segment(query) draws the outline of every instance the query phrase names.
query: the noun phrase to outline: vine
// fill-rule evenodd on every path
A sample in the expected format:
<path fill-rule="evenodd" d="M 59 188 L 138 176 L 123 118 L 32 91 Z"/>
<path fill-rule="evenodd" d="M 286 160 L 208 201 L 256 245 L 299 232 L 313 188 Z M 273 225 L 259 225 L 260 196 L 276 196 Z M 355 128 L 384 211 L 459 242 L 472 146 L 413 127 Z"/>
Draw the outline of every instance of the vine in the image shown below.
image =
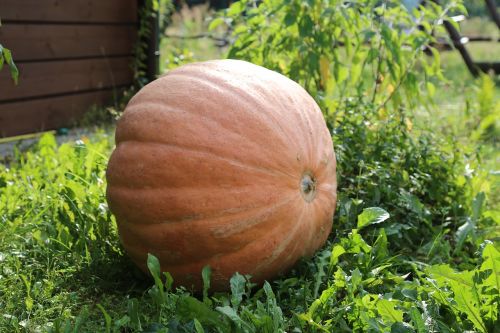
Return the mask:
<path fill-rule="evenodd" d="M 174 7 L 171 0 L 145 0 L 143 5 L 139 10 L 139 25 L 137 37 L 137 40 L 134 51 L 134 62 L 133 64 L 134 72 L 135 90 L 139 89 L 148 83 L 147 72 L 148 48 L 149 46 L 147 42 L 153 32 L 151 23 L 153 19 L 158 19 L 160 32 L 164 31 L 170 22 Z"/>

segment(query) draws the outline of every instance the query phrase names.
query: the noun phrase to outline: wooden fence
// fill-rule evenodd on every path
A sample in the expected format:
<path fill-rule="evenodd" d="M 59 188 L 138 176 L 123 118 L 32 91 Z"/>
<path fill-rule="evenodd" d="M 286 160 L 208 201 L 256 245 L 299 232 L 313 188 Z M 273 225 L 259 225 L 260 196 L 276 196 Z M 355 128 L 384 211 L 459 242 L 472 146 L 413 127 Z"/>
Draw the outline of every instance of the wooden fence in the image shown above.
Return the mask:
<path fill-rule="evenodd" d="M 137 33 L 138 7 L 137 0 L 0 0 L 0 43 L 11 50 L 20 73 L 18 86 L 14 85 L 6 67 L 0 73 L 0 137 L 9 136 L 51 129 L 70 125 L 93 105 L 102 105 L 112 102 L 118 90 L 132 83 L 133 75 L 132 66 L 132 54 Z"/>

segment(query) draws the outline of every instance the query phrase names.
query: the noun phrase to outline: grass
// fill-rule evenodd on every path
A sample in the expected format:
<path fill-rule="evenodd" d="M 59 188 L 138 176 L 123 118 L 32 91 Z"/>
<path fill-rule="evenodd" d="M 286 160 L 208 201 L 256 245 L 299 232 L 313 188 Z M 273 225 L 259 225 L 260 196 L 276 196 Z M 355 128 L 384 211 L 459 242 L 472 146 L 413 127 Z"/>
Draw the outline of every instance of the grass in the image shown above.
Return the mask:
<path fill-rule="evenodd" d="M 356 213 L 360 201 L 343 204 L 337 214 L 337 225 L 335 233 L 324 248 L 311 260 L 304 260 L 291 272 L 261 289 L 252 290 L 246 277 L 235 275 L 231 293 L 194 298 L 182 289 L 174 291 L 158 279 L 152 289 L 150 280 L 128 261 L 119 244 L 113 218 L 106 206 L 104 195 L 104 173 L 107 157 L 112 147 L 111 137 L 103 132 L 94 136 L 58 146 L 50 134 L 43 137 L 34 150 L 20 155 L 0 172 L 0 207 L 2 211 L 0 229 L 0 261 L 2 265 L 0 280 L 0 328 L 7 332 L 129 332 L 134 331 L 163 332 L 204 332 L 280 332 L 294 328 L 306 332 L 320 332 L 336 323 L 341 327 L 371 325 L 382 331 L 404 327 L 403 318 L 410 326 L 429 328 L 450 325 L 445 316 L 454 308 L 446 299 L 434 296 L 436 291 L 451 295 L 468 283 L 477 285 L 478 295 L 470 301 L 480 308 L 482 319 L 476 323 L 479 327 L 496 327 L 491 316 L 483 313 L 491 306 L 495 292 L 490 266 L 497 265 L 500 255 L 491 243 L 484 243 L 483 260 L 474 259 L 466 264 L 467 270 L 458 273 L 444 264 L 428 265 L 410 259 L 407 254 L 394 250 L 394 227 L 407 223 L 397 218 L 397 208 L 390 208 L 391 218 L 383 209 L 369 208 Z M 438 262 L 446 261 L 446 240 L 430 239 L 432 247 L 422 246 L 421 260 L 441 257 Z M 459 310 L 457 327 L 471 327 L 473 312 Z M 457 276 L 457 284 L 448 286 L 442 276 Z M 473 274 L 479 274 L 484 278 L 472 281 Z M 415 275 L 421 278 L 408 279 L 408 274 Z M 425 277 L 435 277 L 436 285 Z M 155 267 L 154 258 L 150 258 L 151 267 Z M 322 318 L 331 318 L 326 323 Z"/>
<path fill-rule="evenodd" d="M 489 126 L 483 130 L 480 123 L 498 110 L 499 87 L 490 79 L 473 80 L 454 51 L 443 55 L 444 70 L 450 82 L 437 87 L 436 106 L 415 114 L 413 131 L 403 122 L 390 122 L 384 129 L 374 130 L 364 125 L 365 117 L 372 110 L 359 106 L 352 109 L 344 124 L 334 134 L 339 161 L 340 193 L 333 232 L 328 242 L 314 257 L 303 260 L 290 272 L 263 286 L 253 287 L 247 276 L 234 275 L 230 293 L 193 295 L 183 288 L 173 290 L 167 280 L 159 279 L 158 265 L 154 257 L 147 258 L 155 281 L 146 276 L 129 261 L 120 245 L 114 219 L 105 201 L 105 167 L 113 145 L 113 132 L 106 130 L 60 145 L 48 134 L 27 152 L 16 152 L 14 157 L 0 165 L 0 332 L 341 332 L 361 331 L 380 332 L 499 332 L 500 254 L 500 199 L 498 181 L 498 138 Z M 164 70 L 187 61 L 222 57 L 221 50 L 208 40 L 165 39 L 162 43 Z M 203 7 L 199 13 L 184 10 L 168 30 L 169 34 L 195 34 L 205 31 L 207 10 Z M 477 54 L 486 57 L 489 48 L 478 47 Z"/>

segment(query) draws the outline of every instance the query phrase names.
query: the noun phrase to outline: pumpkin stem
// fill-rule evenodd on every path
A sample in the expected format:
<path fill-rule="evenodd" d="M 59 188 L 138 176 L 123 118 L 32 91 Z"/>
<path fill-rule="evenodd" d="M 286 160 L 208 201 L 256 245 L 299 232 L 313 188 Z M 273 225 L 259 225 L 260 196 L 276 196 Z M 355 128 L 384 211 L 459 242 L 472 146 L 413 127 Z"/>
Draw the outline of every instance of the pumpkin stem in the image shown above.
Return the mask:
<path fill-rule="evenodd" d="M 314 198 L 316 194 L 316 181 L 313 176 L 309 173 L 305 173 L 302 178 L 300 182 L 300 189 L 302 197 L 308 202 L 311 202 Z"/>

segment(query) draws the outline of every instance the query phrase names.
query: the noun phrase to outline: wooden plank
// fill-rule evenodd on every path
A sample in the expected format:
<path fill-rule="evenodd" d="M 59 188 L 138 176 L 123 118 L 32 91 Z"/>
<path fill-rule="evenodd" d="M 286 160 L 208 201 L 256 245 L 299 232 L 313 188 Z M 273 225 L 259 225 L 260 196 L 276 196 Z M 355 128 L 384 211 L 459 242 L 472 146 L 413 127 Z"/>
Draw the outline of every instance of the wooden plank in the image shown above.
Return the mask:
<path fill-rule="evenodd" d="M 130 22 L 137 22 L 137 0 L 32 0 L 0 0 L 0 7 L 1 19 L 6 22 L 13 21 L 32 21 L 55 22 L 105 22 L 109 23 Z"/>
<path fill-rule="evenodd" d="M 66 93 L 126 85 L 132 83 L 133 77 L 133 72 L 131 68 L 132 58 L 128 57 L 122 58 L 100 59 L 71 60 L 60 61 L 25 63 L 17 64 L 20 72 L 19 83 L 16 87 L 11 81 L 9 72 L 5 70 L 0 72 L 0 102 L 8 100 Z"/>
<path fill-rule="evenodd" d="M 0 104 L 0 137 L 12 136 L 46 130 L 54 129 L 74 124 L 74 121 L 80 117 L 94 105 L 105 105 L 113 101 L 114 95 L 113 90 L 107 90 L 59 97 L 26 101 L 4 104 Z"/>
<path fill-rule="evenodd" d="M 21 25 L 3 24 L 0 30 L 0 40 L 5 47 L 11 49 L 16 62 L 25 61 L 82 57 L 123 55 L 132 54 L 134 45 L 136 38 L 136 26 L 70 25 L 37 25 L 25 24 Z"/>

